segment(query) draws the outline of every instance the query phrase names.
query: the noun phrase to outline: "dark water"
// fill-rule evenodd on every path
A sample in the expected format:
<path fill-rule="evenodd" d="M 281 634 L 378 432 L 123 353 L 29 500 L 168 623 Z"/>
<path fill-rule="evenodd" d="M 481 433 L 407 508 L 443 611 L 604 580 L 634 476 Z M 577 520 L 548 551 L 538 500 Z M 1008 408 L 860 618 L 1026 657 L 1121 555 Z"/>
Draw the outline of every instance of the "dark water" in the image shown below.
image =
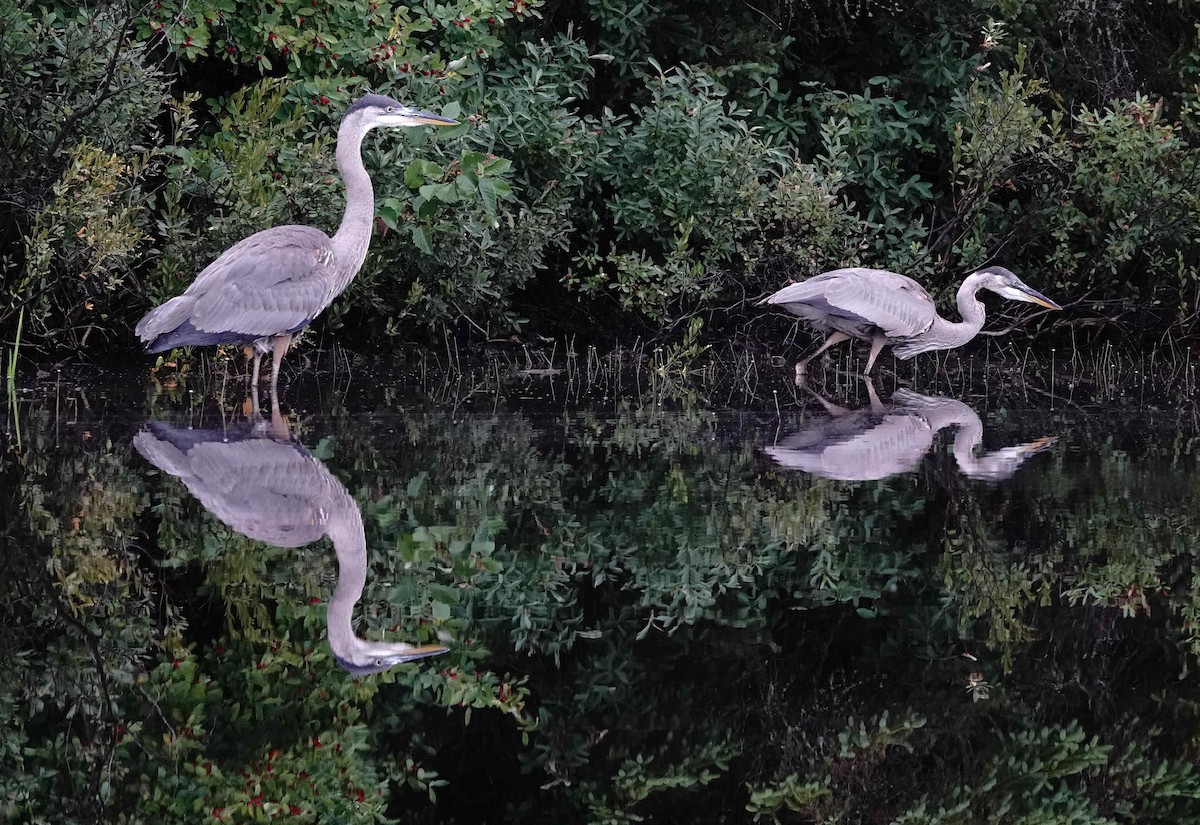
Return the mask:
<path fill-rule="evenodd" d="M 448 374 L 426 358 L 387 378 L 337 366 L 336 357 L 292 378 L 274 421 L 268 399 L 243 408 L 236 379 L 211 368 L 183 382 L 151 383 L 144 374 L 54 375 L 11 395 L 4 414 L 0 502 L 5 550 L 0 615 L 0 817 L 6 821 L 96 821 L 501 822 L 1179 822 L 1199 820 L 1196 551 L 1199 492 L 1195 411 L 1185 402 L 1146 401 L 1146 384 L 1023 379 L 1016 371 L 884 375 L 871 390 L 854 379 L 816 376 L 821 398 L 793 386 L 787 369 L 749 362 L 683 372 L 679 365 L 581 357 L 553 369 L 508 361 Z"/>

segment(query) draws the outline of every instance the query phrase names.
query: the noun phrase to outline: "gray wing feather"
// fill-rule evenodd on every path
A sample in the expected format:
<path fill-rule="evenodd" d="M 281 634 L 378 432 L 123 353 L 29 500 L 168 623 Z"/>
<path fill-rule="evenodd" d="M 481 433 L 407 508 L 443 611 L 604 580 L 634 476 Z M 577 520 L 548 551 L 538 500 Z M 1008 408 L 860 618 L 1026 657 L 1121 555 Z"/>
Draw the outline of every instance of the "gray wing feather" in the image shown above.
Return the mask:
<path fill-rule="evenodd" d="M 188 485 L 206 507 L 225 523 L 249 537 L 282 547 L 302 546 L 314 542 L 325 533 L 329 492 L 328 471 L 290 442 L 279 443 L 268 438 L 226 444 L 211 442 L 198 445 L 189 452 L 194 482 L 206 495 Z"/>
<path fill-rule="evenodd" d="M 202 271 L 184 293 L 148 314 L 137 327 L 137 335 L 146 341 L 174 329 L 185 320 L 202 332 L 235 332 L 247 335 L 274 335 L 300 326 L 312 319 L 331 302 L 334 296 L 331 239 L 321 230 L 305 226 L 282 226 L 256 233 L 231 247 Z"/>
<path fill-rule="evenodd" d="M 824 443 L 815 443 L 799 449 L 791 445 L 798 434 L 782 441 L 775 447 L 764 448 L 764 452 L 784 467 L 806 471 L 827 478 L 841 480 L 875 480 L 911 470 L 928 450 L 932 442 L 933 432 L 926 422 L 916 416 L 887 414 L 859 432 L 842 434 Z"/>
<path fill-rule="evenodd" d="M 326 533 L 328 516 L 333 504 L 329 472 L 322 465 L 293 443 L 262 439 L 202 442 L 185 452 L 148 431 L 143 431 L 134 438 L 134 447 L 152 464 L 180 479 L 191 493 L 222 522 L 248 537 L 281 547 L 298 547 L 314 542 Z"/>
<path fill-rule="evenodd" d="M 143 343 L 148 343 L 161 335 L 177 328 L 189 317 L 193 301 L 190 296 L 181 295 L 173 298 L 146 314 L 138 323 L 135 328 L 135 333 Z"/>
<path fill-rule="evenodd" d="M 929 328 L 936 317 L 936 308 L 929 294 L 913 279 L 890 271 L 867 269 L 844 269 L 829 274 L 838 274 L 825 291 L 826 298 L 835 306 L 855 314 L 880 328 L 889 338 L 902 338 L 919 334 Z"/>
<path fill-rule="evenodd" d="M 767 303 L 789 305 L 788 309 L 816 323 L 822 323 L 822 316 L 833 316 L 858 324 L 878 327 L 889 337 L 901 338 L 919 334 L 930 327 L 936 315 L 936 308 L 930 296 L 911 278 L 889 271 L 863 268 L 847 268 L 827 272 L 781 289 L 767 299 Z"/>

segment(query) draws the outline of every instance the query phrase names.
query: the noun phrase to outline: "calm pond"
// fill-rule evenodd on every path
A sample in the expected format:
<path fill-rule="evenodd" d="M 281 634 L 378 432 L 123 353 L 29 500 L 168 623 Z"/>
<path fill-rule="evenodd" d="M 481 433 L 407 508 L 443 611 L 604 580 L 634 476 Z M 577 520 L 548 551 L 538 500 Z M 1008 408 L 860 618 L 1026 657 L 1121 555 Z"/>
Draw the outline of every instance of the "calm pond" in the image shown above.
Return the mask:
<path fill-rule="evenodd" d="M 266 397 L 242 404 L 240 377 L 209 363 L 187 380 L 152 381 L 142 370 L 44 376 L 0 406 L 0 521 L 4 545 L 0 623 L 0 820 L 15 822 L 637 822 L 1200 822 L 1197 557 L 1200 487 L 1196 410 L 1190 399 L 1148 399 L 1157 382 L 1131 378 L 1119 387 L 1009 360 L 996 369 L 977 359 L 884 369 L 871 386 L 827 365 L 799 389 L 786 366 L 748 360 L 695 371 L 593 354 L 543 363 L 500 359 L 450 374 L 425 357 L 386 377 L 316 354 L 285 382 L 278 416 Z"/>

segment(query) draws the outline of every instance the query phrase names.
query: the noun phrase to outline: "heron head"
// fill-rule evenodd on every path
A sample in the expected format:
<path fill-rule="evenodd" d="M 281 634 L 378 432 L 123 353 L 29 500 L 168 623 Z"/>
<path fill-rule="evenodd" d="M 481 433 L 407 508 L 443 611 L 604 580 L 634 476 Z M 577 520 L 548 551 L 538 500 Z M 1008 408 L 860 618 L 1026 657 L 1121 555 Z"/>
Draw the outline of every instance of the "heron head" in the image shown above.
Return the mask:
<path fill-rule="evenodd" d="M 429 645 L 417 646 L 401 643 L 388 643 L 357 639 L 353 649 L 346 651 L 334 651 L 334 659 L 340 667 L 355 676 L 384 672 L 400 664 L 449 652 L 448 648 L 440 645 Z"/>
<path fill-rule="evenodd" d="M 365 121 L 367 128 L 388 127 L 405 127 L 423 125 L 450 126 L 458 125 L 457 121 L 411 107 L 385 95 L 369 94 L 359 99 L 349 107 L 342 119 L 361 118 Z"/>
<path fill-rule="evenodd" d="M 1034 303 L 1053 310 L 1062 310 L 1061 306 L 1027 285 L 1015 274 L 1003 267 L 997 266 L 992 266 L 975 273 L 982 278 L 979 286 L 990 290 L 1008 299 L 1013 300 Z"/>

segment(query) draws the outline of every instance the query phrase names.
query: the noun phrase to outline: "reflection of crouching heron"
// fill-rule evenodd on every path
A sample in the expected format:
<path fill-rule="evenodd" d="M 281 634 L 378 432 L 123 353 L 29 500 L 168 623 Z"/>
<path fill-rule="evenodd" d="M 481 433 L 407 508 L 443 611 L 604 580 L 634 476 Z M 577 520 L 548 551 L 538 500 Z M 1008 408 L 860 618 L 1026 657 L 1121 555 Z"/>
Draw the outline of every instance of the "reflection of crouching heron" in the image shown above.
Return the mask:
<path fill-rule="evenodd" d="M 257 428 L 234 432 L 179 428 L 150 420 L 132 442 L 139 453 L 158 468 L 180 479 L 202 505 L 228 526 L 250 538 L 281 547 L 301 547 L 329 535 L 338 560 L 339 579 L 327 612 L 328 639 L 336 662 L 353 675 L 381 672 L 401 663 L 446 652 L 445 646 L 378 642 L 356 637 L 352 624 L 352 612 L 365 587 L 367 559 L 365 535 L 360 509 L 347 490 L 321 463 L 289 437 L 276 406 L 272 429 Z"/>
<path fill-rule="evenodd" d="M 971 478 L 997 480 L 1008 479 L 1027 458 L 1048 448 L 1056 439 L 1050 437 L 976 456 L 975 450 L 983 440 L 983 424 L 977 414 L 964 403 L 950 398 L 927 396 L 905 389 L 897 390 L 888 405 L 881 403 L 870 381 L 864 378 L 871 401 L 869 407 L 851 411 L 834 405 L 809 390 L 830 414 L 762 450 L 780 466 L 838 480 L 876 480 L 912 470 L 929 450 L 938 431 L 955 425 L 958 429 L 953 444 L 953 453 L 961 472 Z"/>

